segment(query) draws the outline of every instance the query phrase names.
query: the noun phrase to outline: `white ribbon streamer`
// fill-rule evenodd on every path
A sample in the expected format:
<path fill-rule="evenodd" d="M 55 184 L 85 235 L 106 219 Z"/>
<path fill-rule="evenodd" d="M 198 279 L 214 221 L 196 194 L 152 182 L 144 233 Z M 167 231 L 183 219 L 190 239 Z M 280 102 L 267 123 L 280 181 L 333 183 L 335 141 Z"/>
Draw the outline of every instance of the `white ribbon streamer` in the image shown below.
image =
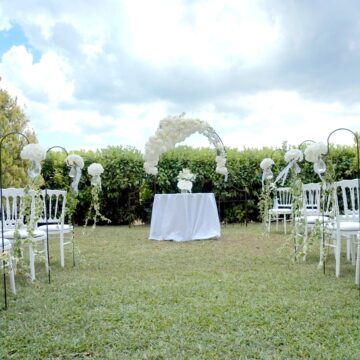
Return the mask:
<path fill-rule="evenodd" d="M 296 159 L 292 159 L 285 168 L 280 172 L 275 181 L 275 183 L 282 179 L 282 186 L 283 186 L 285 182 L 288 175 L 288 173 L 293 166 L 297 174 L 301 172 L 301 169 L 297 163 L 297 161 Z"/>
<path fill-rule="evenodd" d="M 319 176 L 322 181 L 322 174 L 325 173 L 326 169 L 326 165 L 324 161 L 320 158 L 318 158 L 316 162 L 314 162 L 313 166 L 315 173 L 319 175 Z"/>
<path fill-rule="evenodd" d="M 101 179 L 100 175 L 94 175 L 93 177 L 92 175 L 91 184 L 91 185 L 96 186 L 98 186 L 101 190 Z"/>
<path fill-rule="evenodd" d="M 75 193 L 78 194 L 78 186 L 81 176 L 81 169 L 79 166 L 73 165 L 72 165 L 70 169 L 70 171 L 69 176 L 74 179 L 73 180 L 71 184 L 71 186 Z"/>
<path fill-rule="evenodd" d="M 268 168 L 263 170 L 262 179 L 262 187 L 264 187 L 265 178 L 266 179 L 271 179 L 273 178 L 273 174 L 271 168 Z"/>

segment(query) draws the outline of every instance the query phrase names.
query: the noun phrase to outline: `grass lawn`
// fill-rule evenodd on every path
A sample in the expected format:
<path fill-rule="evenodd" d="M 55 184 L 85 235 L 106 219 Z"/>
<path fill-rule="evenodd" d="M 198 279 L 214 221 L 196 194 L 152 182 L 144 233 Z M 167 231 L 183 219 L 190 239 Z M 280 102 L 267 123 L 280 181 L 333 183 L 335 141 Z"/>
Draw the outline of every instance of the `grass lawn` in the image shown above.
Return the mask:
<path fill-rule="evenodd" d="M 82 229 L 77 229 L 76 236 L 78 265 L 72 268 L 70 249 L 66 253 L 66 268 L 61 270 L 56 250 L 58 242 L 51 242 L 52 268 L 52 283 L 48 284 L 43 264 L 37 264 L 37 279 L 33 284 L 20 275 L 16 277 L 18 295 L 8 295 L 9 310 L 0 312 L 0 359 L 308 359 L 360 359 L 360 295 L 354 284 L 354 267 L 342 259 L 342 277 L 336 280 L 333 256 L 329 256 L 326 274 L 317 269 L 318 245 L 314 245 L 306 263 L 292 264 L 288 252 L 278 250 L 290 240 L 281 233 L 272 233 L 268 239 L 261 236 L 261 224 L 246 226 L 229 226 L 222 229 L 221 239 L 183 243 L 149 241 L 149 227 L 98 227 L 82 235 Z"/>

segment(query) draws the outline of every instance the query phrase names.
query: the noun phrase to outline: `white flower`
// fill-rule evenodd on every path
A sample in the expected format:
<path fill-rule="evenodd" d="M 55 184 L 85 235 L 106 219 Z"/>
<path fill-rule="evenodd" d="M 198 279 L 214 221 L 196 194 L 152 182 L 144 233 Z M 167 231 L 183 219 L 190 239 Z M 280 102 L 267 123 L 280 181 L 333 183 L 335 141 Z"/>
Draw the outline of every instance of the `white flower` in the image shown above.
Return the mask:
<path fill-rule="evenodd" d="M 88 174 L 92 176 L 97 176 L 101 175 L 104 171 L 104 169 L 102 165 L 98 163 L 92 163 L 88 168 Z"/>
<path fill-rule="evenodd" d="M 82 157 L 76 154 L 69 154 L 65 160 L 66 162 L 69 166 L 76 166 L 80 168 L 81 170 L 84 166 L 84 161 Z"/>
<path fill-rule="evenodd" d="M 275 164 L 273 160 L 270 158 L 264 158 L 261 162 L 260 164 L 260 168 L 263 170 L 269 170 L 272 166 L 273 165 Z"/>
<path fill-rule="evenodd" d="M 46 157 L 46 150 L 43 148 L 38 144 L 29 144 L 24 146 L 20 154 L 21 158 L 25 160 L 30 160 L 32 161 L 39 162 L 45 159 Z"/>
<path fill-rule="evenodd" d="M 193 185 L 191 181 L 185 180 L 179 180 L 177 184 L 177 185 L 180 190 L 185 191 L 191 192 L 192 186 Z"/>
<path fill-rule="evenodd" d="M 303 154 L 301 150 L 297 149 L 290 149 L 292 150 L 288 150 L 285 155 L 284 158 L 287 163 L 291 162 L 293 160 L 298 161 L 302 161 L 303 159 Z"/>
<path fill-rule="evenodd" d="M 178 180 L 182 180 L 193 181 L 196 179 L 196 175 L 192 173 L 191 172 L 188 168 L 183 168 L 179 173 L 177 177 Z"/>
<path fill-rule="evenodd" d="M 311 162 L 316 162 L 320 159 L 321 155 L 325 155 L 327 152 L 327 147 L 325 144 L 321 143 L 313 143 L 315 144 L 310 144 L 305 150 L 304 152 L 305 156 L 305 160 Z"/>

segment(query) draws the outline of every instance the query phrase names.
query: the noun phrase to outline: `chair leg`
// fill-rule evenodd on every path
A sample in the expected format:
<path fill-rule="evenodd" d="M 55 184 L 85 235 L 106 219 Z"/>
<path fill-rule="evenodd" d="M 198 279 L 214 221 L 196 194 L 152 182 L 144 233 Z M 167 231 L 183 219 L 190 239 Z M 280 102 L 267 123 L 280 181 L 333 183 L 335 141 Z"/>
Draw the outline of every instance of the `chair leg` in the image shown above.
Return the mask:
<path fill-rule="evenodd" d="M 336 269 L 336 277 L 339 277 L 340 275 L 340 267 L 341 249 L 341 235 L 337 240 L 336 238 L 335 251 Z"/>
<path fill-rule="evenodd" d="M 9 277 L 11 289 L 14 295 L 16 295 L 16 291 L 15 280 L 14 270 L 13 263 L 11 259 L 9 259 Z"/>
<path fill-rule="evenodd" d="M 65 268 L 64 267 L 64 234 L 62 233 L 60 233 L 60 255 L 61 267 Z"/>
<path fill-rule="evenodd" d="M 356 271 L 355 279 L 355 283 L 356 285 L 360 285 L 360 238 L 358 234 L 357 239 L 357 246 L 356 263 L 356 268 L 355 273 Z"/>
<path fill-rule="evenodd" d="M 31 280 L 34 281 L 35 279 L 35 255 L 32 244 L 29 244 L 29 250 L 30 272 Z"/>
<path fill-rule="evenodd" d="M 348 261 L 352 260 L 353 262 L 356 260 L 352 259 L 352 252 L 353 254 L 352 250 L 351 237 L 347 236 L 346 241 L 347 239 L 346 246 L 346 257 Z"/>
<path fill-rule="evenodd" d="M 284 233 L 286 236 L 287 232 L 287 221 L 286 214 L 284 214 Z"/>

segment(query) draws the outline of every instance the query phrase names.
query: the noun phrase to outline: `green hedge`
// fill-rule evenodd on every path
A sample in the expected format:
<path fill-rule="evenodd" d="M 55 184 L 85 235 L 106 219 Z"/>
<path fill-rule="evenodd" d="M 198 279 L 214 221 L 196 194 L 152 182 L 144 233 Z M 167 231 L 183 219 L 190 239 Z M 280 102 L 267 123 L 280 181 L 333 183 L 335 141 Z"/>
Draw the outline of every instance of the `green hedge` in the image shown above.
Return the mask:
<path fill-rule="evenodd" d="M 193 192 L 213 192 L 219 204 L 221 220 L 227 222 L 259 221 L 258 202 L 259 194 L 261 190 L 261 173 L 259 165 L 263 158 L 270 157 L 275 160 L 274 173 L 275 177 L 286 164 L 283 159 L 284 154 L 288 147 L 284 144 L 283 149 L 275 150 L 271 148 L 253 149 L 227 149 L 227 165 L 229 172 L 228 182 L 224 182 L 224 177 L 215 172 L 215 150 L 207 148 L 194 149 L 186 146 L 177 147 L 162 156 L 159 163 L 159 174 L 155 177 L 144 173 L 142 155 L 137 149 L 129 147 L 109 147 L 95 152 L 91 151 L 76 151 L 84 158 L 85 166 L 79 186 L 78 205 L 76 209 L 75 218 L 76 223 L 82 224 L 90 204 L 90 180 L 86 169 L 93 162 L 98 162 L 102 164 L 105 170 L 102 176 L 101 212 L 115 224 L 129 224 L 137 220 L 141 222 L 149 222 L 154 193 L 178 193 L 176 178 L 180 170 L 187 166 L 197 177 L 193 187 Z M 48 188 L 68 188 L 70 183 L 67 167 L 64 162 L 65 157 L 64 153 L 53 151 L 48 157 L 43 167 L 43 177 Z M 336 180 L 356 177 L 356 153 L 354 147 L 346 146 L 332 147 L 328 157 L 335 165 Z M 300 175 L 303 183 L 319 181 L 310 164 L 304 161 L 300 165 L 302 169 Z"/>

